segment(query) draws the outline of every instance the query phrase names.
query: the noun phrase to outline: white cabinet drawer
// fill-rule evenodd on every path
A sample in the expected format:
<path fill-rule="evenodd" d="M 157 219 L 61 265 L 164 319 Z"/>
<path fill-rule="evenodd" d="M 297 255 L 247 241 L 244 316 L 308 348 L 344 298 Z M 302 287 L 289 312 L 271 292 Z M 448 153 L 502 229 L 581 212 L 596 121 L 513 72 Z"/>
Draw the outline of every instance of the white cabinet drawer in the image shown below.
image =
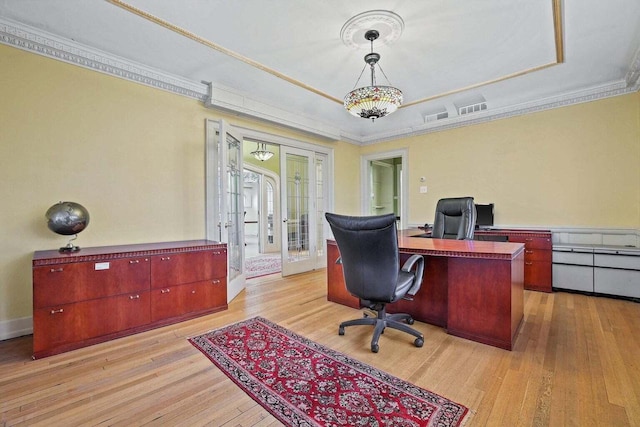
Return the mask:
<path fill-rule="evenodd" d="M 576 290 L 586 292 L 593 292 L 594 288 L 593 267 L 589 266 L 570 265 L 558 264 L 553 264 L 552 268 L 553 284 L 553 288 Z"/>
<path fill-rule="evenodd" d="M 596 253 L 594 256 L 594 265 L 601 267 L 618 268 L 623 269 L 636 270 L 640 271 L 640 256 L 622 255 L 602 254 Z"/>
<path fill-rule="evenodd" d="M 553 251 L 553 263 L 569 264 L 574 265 L 578 265 L 593 266 L 593 253 L 577 252 L 557 251 Z"/>
<path fill-rule="evenodd" d="M 594 291 L 599 293 L 638 298 L 640 298 L 640 271 L 605 268 L 600 268 L 596 267 L 594 270 Z"/>

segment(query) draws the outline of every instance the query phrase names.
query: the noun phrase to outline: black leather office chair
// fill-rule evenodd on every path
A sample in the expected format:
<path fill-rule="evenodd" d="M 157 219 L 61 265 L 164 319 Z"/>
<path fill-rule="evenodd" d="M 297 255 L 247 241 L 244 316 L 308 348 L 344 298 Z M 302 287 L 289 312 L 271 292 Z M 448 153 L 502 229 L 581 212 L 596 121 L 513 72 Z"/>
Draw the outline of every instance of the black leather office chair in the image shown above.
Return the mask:
<path fill-rule="evenodd" d="M 424 259 L 422 255 L 412 255 L 400 269 L 396 224 L 396 219 L 393 214 L 365 217 L 357 217 L 326 213 L 325 216 L 331 227 L 340 253 L 346 288 L 351 294 L 360 299 L 360 306 L 368 308 L 378 313 L 376 319 L 365 314 L 363 318 L 342 322 L 339 327 L 339 334 L 344 336 L 344 328 L 353 325 L 375 325 L 370 351 L 377 353 L 379 349 L 378 341 L 385 328 L 389 327 L 403 331 L 415 336 L 414 345 L 421 348 L 425 340 L 422 334 L 409 326 L 415 321 L 409 314 L 387 314 L 385 305 L 403 299 L 409 299 L 416 294 L 421 286 L 424 268 Z"/>
<path fill-rule="evenodd" d="M 432 232 L 432 238 L 438 238 L 464 240 L 472 240 L 473 238 L 476 221 L 476 210 L 473 197 L 461 197 L 459 198 L 450 198 L 440 199 L 437 204 Z"/>

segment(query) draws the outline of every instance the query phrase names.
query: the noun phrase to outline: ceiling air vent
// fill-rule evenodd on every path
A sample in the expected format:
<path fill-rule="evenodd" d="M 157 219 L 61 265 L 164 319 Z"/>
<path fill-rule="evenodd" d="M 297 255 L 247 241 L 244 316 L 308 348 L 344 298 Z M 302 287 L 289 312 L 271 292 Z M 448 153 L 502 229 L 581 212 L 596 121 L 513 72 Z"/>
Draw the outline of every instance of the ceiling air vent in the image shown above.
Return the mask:
<path fill-rule="evenodd" d="M 449 115 L 447 111 L 442 111 L 440 112 L 426 115 L 425 117 L 425 121 L 426 123 L 435 121 L 445 119 L 449 117 Z"/>
<path fill-rule="evenodd" d="M 461 107 L 459 107 L 458 111 L 459 115 L 464 115 L 473 113 L 481 111 L 487 110 L 487 105 L 485 101 L 477 103 Z"/>

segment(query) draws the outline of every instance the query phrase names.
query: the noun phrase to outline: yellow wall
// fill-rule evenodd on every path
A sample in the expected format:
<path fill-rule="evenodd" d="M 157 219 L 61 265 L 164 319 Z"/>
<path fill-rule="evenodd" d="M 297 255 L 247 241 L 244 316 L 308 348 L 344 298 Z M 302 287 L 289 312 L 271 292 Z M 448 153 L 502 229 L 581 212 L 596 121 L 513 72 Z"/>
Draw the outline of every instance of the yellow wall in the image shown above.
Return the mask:
<path fill-rule="evenodd" d="M 347 214 L 360 214 L 360 155 L 406 147 L 409 151 L 409 219 L 413 224 L 432 221 L 435 204 L 439 197 L 473 194 L 479 202 L 496 202 L 497 224 L 640 228 L 640 94 L 633 94 L 464 128 L 363 147 L 343 142 L 330 143 L 288 130 L 206 109 L 200 102 L 4 46 L 0 45 L 0 162 L 3 180 L 0 189 L 0 222 L 3 234 L 0 249 L 0 322 L 31 316 L 31 259 L 34 250 L 50 249 L 65 245 L 66 239 L 47 230 L 44 214 L 48 207 L 62 199 L 81 203 L 91 212 L 91 222 L 76 242 L 81 246 L 93 246 L 202 238 L 204 234 L 204 120 L 224 118 L 236 125 L 334 148 L 335 211 Z M 426 177 L 429 191 L 425 196 L 418 193 L 420 175 Z"/>
<path fill-rule="evenodd" d="M 257 122 L 224 115 L 205 108 L 201 102 L 137 84 L 5 46 L 0 44 L 0 157 L 2 176 L 0 191 L 0 223 L 2 227 L 2 243 L 0 247 L 0 321 L 32 316 L 31 263 L 33 251 L 57 248 L 66 244 L 67 239 L 52 232 L 47 228 L 44 214 L 49 207 L 60 200 L 75 201 L 85 206 L 91 214 L 90 224 L 78 237 L 76 244 L 84 247 L 205 238 L 204 199 L 204 155 L 205 119 L 227 118 L 231 123 L 311 143 L 328 144 L 294 132 Z"/>
<path fill-rule="evenodd" d="M 495 203 L 496 225 L 640 228 L 640 94 L 627 95 L 511 118 L 364 147 L 361 151 L 366 154 L 407 147 L 409 154 L 409 223 L 432 222 L 438 198 L 473 195 L 478 203 Z M 427 184 L 428 194 L 419 194 L 419 187 Z M 424 185 L 418 181 L 423 175 L 427 179 Z"/>

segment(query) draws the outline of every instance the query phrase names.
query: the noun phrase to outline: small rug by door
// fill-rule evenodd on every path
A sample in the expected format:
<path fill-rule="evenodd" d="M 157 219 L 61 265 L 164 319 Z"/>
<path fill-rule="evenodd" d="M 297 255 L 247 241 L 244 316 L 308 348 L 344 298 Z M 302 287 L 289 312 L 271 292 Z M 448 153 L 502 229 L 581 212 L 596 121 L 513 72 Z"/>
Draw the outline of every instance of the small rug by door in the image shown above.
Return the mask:
<path fill-rule="evenodd" d="M 188 340 L 205 355 L 245 392 L 287 426 L 392 426 L 396 427 L 423 426 L 460 426 L 468 412 L 468 408 L 309 340 L 263 318 L 256 317 L 209 332 Z"/>
<path fill-rule="evenodd" d="M 278 252 L 277 254 L 268 254 L 260 255 L 246 259 L 245 266 L 246 278 L 248 279 L 280 272 L 282 268 L 281 261 L 281 256 Z"/>

